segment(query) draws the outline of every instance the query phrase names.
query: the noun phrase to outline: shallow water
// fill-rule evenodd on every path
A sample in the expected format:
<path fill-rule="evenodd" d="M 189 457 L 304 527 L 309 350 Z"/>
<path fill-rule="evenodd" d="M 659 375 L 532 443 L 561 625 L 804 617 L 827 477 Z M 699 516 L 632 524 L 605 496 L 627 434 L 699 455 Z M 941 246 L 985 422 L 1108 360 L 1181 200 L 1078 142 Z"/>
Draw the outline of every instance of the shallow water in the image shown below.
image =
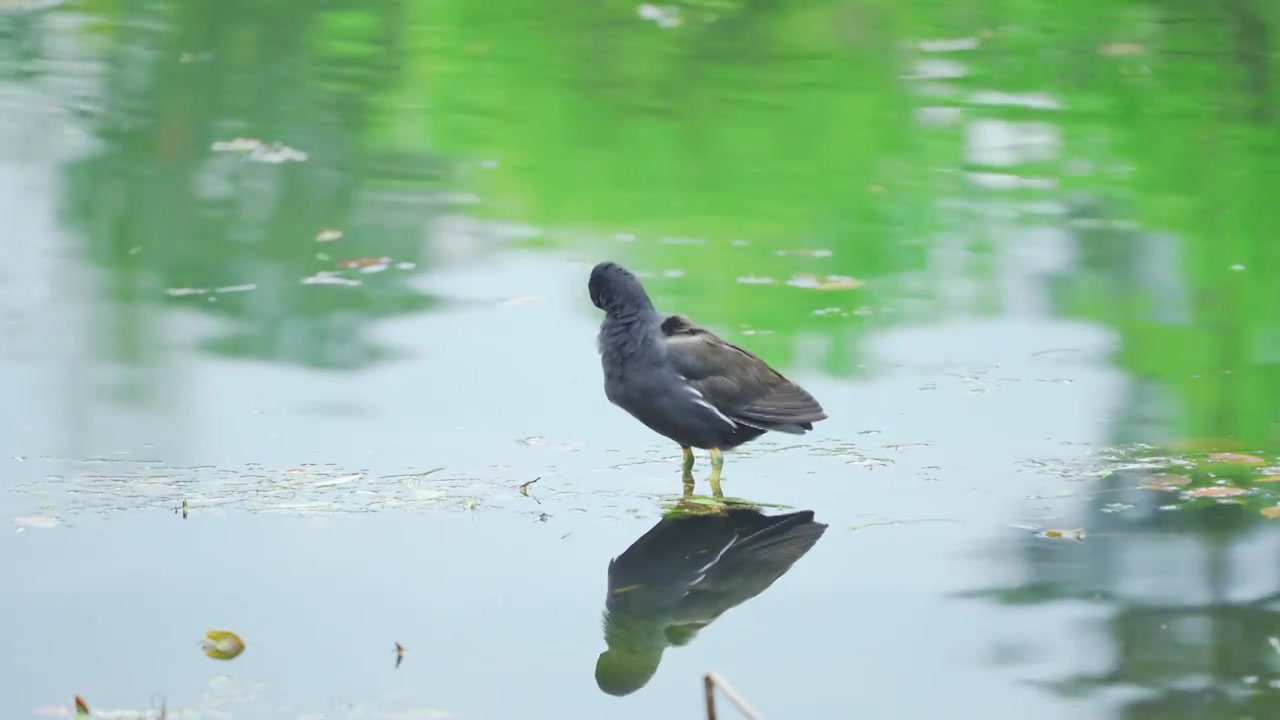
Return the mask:
<path fill-rule="evenodd" d="M 1246 3 L 1200 14 L 1092 2 L 914 14 L 893 4 L 817 2 L 790 10 L 727 2 L 655 8 L 605 2 L 551 15 L 541 4 L 375 3 L 346 9 L 291 1 L 193 10 L 185 4 L 0 4 L 0 206 L 7 259 L 0 266 L 0 444 L 4 635 L 2 718 L 69 715 L 79 694 L 95 715 L 199 718 L 701 718 L 701 675 L 718 672 L 765 717 L 1272 718 L 1280 708 L 1280 464 L 1280 259 L 1268 189 L 1279 165 L 1269 83 L 1278 62 L 1265 33 L 1280 17 Z M 611 562 L 679 505 L 679 451 L 605 401 L 593 339 L 600 319 L 584 287 L 591 265 L 608 257 L 640 271 L 661 309 L 682 312 L 763 356 L 818 397 L 831 417 L 806 437 L 767 436 L 726 456 L 725 493 L 770 515 L 809 509 L 826 530 L 778 579 L 696 631 L 662 631 L 661 617 L 631 626 L 632 641 L 678 637 L 644 686 L 619 699 L 596 686 Z M 233 629 L 248 647 L 231 661 L 206 657 L 199 641 L 213 629 Z M 698 515 L 668 522 L 677 548 L 715 523 Z M 763 567 L 709 579 L 743 593 Z M 656 577 L 676 567 L 655 558 L 642 568 Z"/>

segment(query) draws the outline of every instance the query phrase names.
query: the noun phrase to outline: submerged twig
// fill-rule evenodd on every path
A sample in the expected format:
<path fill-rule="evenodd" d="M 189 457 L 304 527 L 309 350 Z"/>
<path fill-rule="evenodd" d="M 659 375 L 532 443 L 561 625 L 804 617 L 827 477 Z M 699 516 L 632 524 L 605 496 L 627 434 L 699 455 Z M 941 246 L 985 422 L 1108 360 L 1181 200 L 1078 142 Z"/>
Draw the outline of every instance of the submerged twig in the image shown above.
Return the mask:
<path fill-rule="evenodd" d="M 714 691 L 718 687 L 739 711 L 749 720 L 762 720 L 761 716 L 724 680 L 714 673 L 707 673 L 704 677 L 704 691 L 706 707 L 707 720 L 716 720 L 717 716 L 716 712 Z"/>

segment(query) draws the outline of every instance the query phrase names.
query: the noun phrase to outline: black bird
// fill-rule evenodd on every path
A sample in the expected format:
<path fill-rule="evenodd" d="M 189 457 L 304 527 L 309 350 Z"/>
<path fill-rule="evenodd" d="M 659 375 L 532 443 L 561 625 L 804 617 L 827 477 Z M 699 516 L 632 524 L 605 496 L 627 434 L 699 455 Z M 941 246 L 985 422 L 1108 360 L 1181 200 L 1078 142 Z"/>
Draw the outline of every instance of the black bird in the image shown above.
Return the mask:
<path fill-rule="evenodd" d="M 607 650 L 598 656 L 595 674 L 599 688 L 610 695 L 626 695 L 646 685 L 656 671 L 667 646 L 683 646 L 724 613 L 763 592 L 784 574 L 820 540 L 828 525 L 815 522 L 812 510 L 769 516 L 748 508 L 731 508 L 722 514 L 663 518 L 609 564 L 604 629 Z"/>
<path fill-rule="evenodd" d="M 810 394 L 751 353 L 724 340 L 680 315 L 662 315 L 656 310 L 638 277 L 621 266 L 607 260 L 593 267 L 588 288 L 593 305 L 606 312 L 598 337 L 606 397 L 652 430 L 678 443 L 684 452 L 683 474 L 687 484 L 692 484 L 693 447 L 709 450 L 712 463 L 711 487 L 717 496 L 722 495 L 719 482 L 723 464 L 722 450 L 731 449 L 771 431 L 800 435 L 813 429 L 813 423 L 828 418 L 821 406 Z"/>

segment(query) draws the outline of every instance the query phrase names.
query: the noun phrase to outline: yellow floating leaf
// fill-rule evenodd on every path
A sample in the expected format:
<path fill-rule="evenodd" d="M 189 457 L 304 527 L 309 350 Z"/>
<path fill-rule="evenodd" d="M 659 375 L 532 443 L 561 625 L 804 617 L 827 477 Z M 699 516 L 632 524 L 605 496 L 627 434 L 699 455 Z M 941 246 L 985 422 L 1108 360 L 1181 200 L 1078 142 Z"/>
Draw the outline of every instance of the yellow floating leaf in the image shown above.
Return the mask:
<path fill-rule="evenodd" d="M 1280 482 L 1280 475 L 1270 475 L 1254 479 L 1253 482 L 1258 483 L 1275 483 Z"/>
<path fill-rule="evenodd" d="M 207 655 L 212 658 L 226 660 L 233 659 L 244 651 L 245 645 L 241 638 L 233 632 L 222 630 L 211 630 L 206 633 L 206 637 L 202 641 L 202 647 Z"/>
<path fill-rule="evenodd" d="M 1260 511 L 1264 517 L 1275 519 L 1280 519 L 1280 505 L 1272 505 L 1274 506 L 1263 507 Z"/>
<path fill-rule="evenodd" d="M 1216 453 L 1209 455 L 1209 459 L 1215 462 L 1227 463 L 1245 465 L 1260 465 L 1265 464 L 1265 460 L 1256 456 L 1240 453 L 1227 453 Z"/>
<path fill-rule="evenodd" d="M 1231 486 L 1210 486 L 1206 487 L 1196 488 L 1188 491 L 1187 495 L 1191 497 L 1204 497 L 1219 498 L 1239 496 L 1248 493 L 1247 489 Z"/>

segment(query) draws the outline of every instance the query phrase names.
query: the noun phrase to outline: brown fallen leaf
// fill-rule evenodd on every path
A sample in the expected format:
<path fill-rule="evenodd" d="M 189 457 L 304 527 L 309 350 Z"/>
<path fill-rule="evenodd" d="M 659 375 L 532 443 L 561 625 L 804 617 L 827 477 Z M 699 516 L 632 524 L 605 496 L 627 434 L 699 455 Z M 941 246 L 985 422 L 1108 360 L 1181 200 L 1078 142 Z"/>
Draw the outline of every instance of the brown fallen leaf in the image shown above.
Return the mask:
<path fill-rule="evenodd" d="M 1242 453 L 1227 453 L 1214 453 L 1209 455 L 1209 459 L 1215 462 L 1227 463 L 1245 465 L 1260 465 L 1265 464 L 1265 460 L 1256 456 Z"/>
<path fill-rule="evenodd" d="M 77 694 L 74 699 L 77 716 L 86 716 L 90 714 L 90 712 L 84 699 Z"/>
<path fill-rule="evenodd" d="M 1265 517 L 1273 519 L 1280 519 L 1280 505 L 1266 506 L 1259 511 Z"/>
<path fill-rule="evenodd" d="M 1186 492 L 1189 497 L 1198 497 L 1221 498 L 1238 496 L 1249 493 L 1247 489 L 1231 486 L 1211 486 L 1207 487 L 1196 488 Z"/>

